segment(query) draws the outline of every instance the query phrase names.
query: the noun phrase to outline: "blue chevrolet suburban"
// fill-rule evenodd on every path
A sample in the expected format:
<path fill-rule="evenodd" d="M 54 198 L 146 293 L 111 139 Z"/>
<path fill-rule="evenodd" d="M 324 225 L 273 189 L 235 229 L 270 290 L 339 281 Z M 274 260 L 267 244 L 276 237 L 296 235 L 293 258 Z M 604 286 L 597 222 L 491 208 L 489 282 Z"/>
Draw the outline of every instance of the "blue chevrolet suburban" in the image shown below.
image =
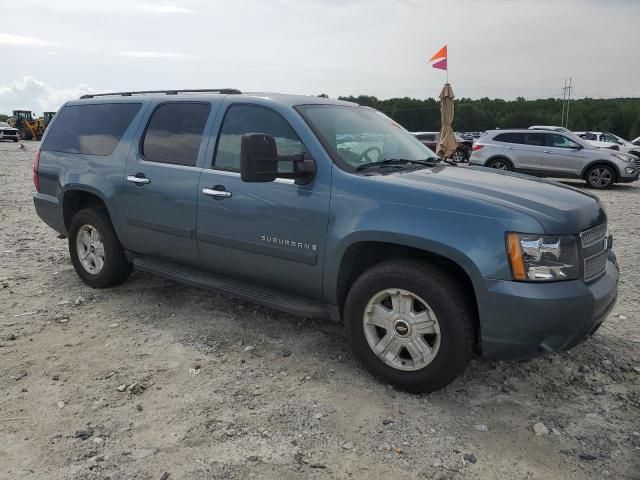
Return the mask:
<path fill-rule="evenodd" d="M 473 356 L 496 359 L 521 359 L 574 347 L 598 328 L 616 301 L 619 274 L 604 209 L 594 196 L 560 184 L 513 173 L 457 166 L 442 160 L 394 121 L 374 109 L 325 98 L 262 93 L 248 94 L 234 89 L 130 92 L 90 95 L 63 105 L 46 131 L 34 163 L 35 207 L 41 219 L 68 239 L 71 260 L 79 277 L 91 287 L 104 288 L 124 282 L 133 267 L 197 287 L 206 288 L 304 317 L 325 317 L 344 322 L 355 354 L 369 371 L 388 383 L 411 392 L 429 392 L 445 386 L 460 374 Z"/>

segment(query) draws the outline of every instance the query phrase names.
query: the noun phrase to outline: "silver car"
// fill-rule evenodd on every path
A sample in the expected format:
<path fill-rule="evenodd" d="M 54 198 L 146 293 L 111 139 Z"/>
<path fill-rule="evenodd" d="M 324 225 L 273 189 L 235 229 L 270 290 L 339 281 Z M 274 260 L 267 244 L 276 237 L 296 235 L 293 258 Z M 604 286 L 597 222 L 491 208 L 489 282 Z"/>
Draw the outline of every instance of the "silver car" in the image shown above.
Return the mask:
<path fill-rule="evenodd" d="M 573 134 L 564 132 L 521 129 L 523 130 L 498 130 L 490 131 L 474 143 L 470 160 L 470 164 L 546 177 L 571 178 L 581 178 L 594 188 L 607 188 L 618 182 L 625 183 L 637 180 L 640 172 L 640 159 L 628 154 L 595 147 Z"/>

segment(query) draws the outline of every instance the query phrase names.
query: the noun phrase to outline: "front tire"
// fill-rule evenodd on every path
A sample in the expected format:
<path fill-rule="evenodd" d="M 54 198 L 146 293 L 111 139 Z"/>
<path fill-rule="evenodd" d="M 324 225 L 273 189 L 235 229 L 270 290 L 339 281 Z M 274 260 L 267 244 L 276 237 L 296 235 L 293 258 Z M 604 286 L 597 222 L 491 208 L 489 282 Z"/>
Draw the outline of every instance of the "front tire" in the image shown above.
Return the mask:
<path fill-rule="evenodd" d="M 473 355 L 474 338 L 472 308 L 456 281 L 444 270 L 431 264 L 414 259 L 398 259 L 383 262 L 371 268 L 358 278 L 348 293 L 344 310 L 344 317 L 348 326 L 352 349 L 365 368 L 386 382 L 406 391 L 416 393 L 428 393 L 444 387 L 462 373 Z"/>
<path fill-rule="evenodd" d="M 122 283 L 129 276 L 132 266 L 127 260 L 105 208 L 87 208 L 80 211 L 74 215 L 70 225 L 68 239 L 70 256 L 76 272 L 85 283 L 94 288 L 105 288 Z"/>
<path fill-rule="evenodd" d="M 615 173 L 611 167 L 604 165 L 597 165 L 590 168 L 585 175 L 585 179 L 588 185 L 597 189 L 605 189 L 610 187 L 615 182 Z"/>

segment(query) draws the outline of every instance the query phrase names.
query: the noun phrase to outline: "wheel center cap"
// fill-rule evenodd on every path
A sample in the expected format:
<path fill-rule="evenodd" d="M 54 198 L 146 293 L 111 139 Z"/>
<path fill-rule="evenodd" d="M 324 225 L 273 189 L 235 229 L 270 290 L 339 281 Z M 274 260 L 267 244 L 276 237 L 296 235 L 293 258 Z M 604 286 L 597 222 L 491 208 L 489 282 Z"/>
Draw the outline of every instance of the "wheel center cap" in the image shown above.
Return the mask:
<path fill-rule="evenodd" d="M 394 330 L 397 335 L 401 337 L 407 337 L 410 333 L 410 327 L 408 323 L 404 320 L 397 320 L 394 325 Z"/>
<path fill-rule="evenodd" d="M 91 253 L 95 253 L 96 250 L 94 245 L 91 245 L 90 248 L 89 247 Z"/>

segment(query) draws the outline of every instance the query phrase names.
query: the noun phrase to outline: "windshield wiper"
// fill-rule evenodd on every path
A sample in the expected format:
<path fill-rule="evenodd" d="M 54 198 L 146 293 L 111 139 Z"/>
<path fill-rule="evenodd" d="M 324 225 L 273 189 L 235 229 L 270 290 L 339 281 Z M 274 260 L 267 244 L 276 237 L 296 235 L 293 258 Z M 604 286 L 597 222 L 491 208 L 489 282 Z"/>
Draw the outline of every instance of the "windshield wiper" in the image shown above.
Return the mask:
<path fill-rule="evenodd" d="M 426 167 L 435 167 L 438 163 L 438 159 L 434 157 L 430 157 L 424 160 L 408 160 L 405 158 L 391 158 L 377 162 L 366 163 L 362 165 L 358 165 L 356 168 L 356 173 L 367 168 L 394 167 L 399 167 L 407 164 L 422 165 Z"/>

